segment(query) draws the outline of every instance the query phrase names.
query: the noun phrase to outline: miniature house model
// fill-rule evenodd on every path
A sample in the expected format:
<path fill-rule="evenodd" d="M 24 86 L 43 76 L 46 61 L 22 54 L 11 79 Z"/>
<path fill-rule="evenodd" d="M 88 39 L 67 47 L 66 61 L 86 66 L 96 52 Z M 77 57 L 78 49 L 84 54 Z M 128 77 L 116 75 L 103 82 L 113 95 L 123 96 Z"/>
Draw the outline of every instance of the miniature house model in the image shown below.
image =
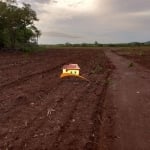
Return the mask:
<path fill-rule="evenodd" d="M 64 65 L 62 69 L 63 69 L 63 74 L 67 74 L 65 73 L 75 75 L 79 75 L 80 67 L 79 68 L 78 64 L 70 64 L 68 65 Z"/>

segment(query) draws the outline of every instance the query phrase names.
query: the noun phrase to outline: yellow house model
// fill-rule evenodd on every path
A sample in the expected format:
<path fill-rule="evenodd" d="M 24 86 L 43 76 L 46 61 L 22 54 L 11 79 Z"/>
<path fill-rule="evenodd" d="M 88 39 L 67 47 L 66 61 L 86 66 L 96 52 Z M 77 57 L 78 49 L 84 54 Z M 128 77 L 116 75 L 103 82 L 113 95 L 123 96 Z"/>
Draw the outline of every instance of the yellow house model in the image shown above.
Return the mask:
<path fill-rule="evenodd" d="M 62 75 L 61 73 L 60 78 L 63 78 L 69 76 L 78 77 L 89 82 L 90 81 L 86 78 L 78 74 L 80 74 L 80 66 L 79 68 L 78 64 L 70 64 L 68 65 L 64 65 L 62 68 Z"/>
<path fill-rule="evenodd" d="M 80 67 L 79 68 L 78 64 L 71 64 L 67 65 L 64 65 L 62 69 L 63 69 L 63 74 L 68 74 L 77 75 L 78 76 L 79 75 Z"/>

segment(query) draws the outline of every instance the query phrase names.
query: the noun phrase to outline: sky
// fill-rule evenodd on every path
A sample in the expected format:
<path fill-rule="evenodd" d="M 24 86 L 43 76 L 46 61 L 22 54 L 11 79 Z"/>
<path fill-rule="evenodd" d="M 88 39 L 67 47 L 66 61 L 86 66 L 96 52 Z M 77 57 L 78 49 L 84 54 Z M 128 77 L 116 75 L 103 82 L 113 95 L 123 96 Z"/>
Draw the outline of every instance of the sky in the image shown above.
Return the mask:
<path fill-rule="evenodd" d="M 71 43 L 94 43 L 94 41 L 101 43 L 116 43 L 137 42 L 135 41 L 141 42 L 150 41 L 150 0 L 17 0 L 20 2 L 30 3 L 32 7 L 37 13 L 39 20 L 35 25 L 42 31 L 42 35 L 39 40 L 39 44 L 54 44 L 70 42 Z"/>

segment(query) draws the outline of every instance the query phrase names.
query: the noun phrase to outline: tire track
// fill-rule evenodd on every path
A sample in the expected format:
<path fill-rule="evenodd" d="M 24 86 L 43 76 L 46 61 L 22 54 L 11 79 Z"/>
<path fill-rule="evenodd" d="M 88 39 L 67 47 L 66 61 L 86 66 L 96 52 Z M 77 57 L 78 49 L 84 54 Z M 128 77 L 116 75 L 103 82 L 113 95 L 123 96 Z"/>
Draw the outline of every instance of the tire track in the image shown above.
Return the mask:
<path fill-rule="evenodd" d="M 10 115 L 13 116 L 13 112 L 14 113 L 18 112 L 20 114 L 19 110 L 23 110 L 25 108 L 29 106 L 25 104 L 23 104 L 19 105 L 18 103 L 16 104 L 12 104 L 13 105 L 8 104 L 7 109 L 8 110 L 2 111 L 2 107 L 0 107 L 1 108 L 0 113 L 4 114 L 2 115 L 4 116 L 0 117 L 0 119 L 4 120 L 4 118 L 6 118 L 10 116 Z M 52 90 L 53 90 L 54 86 L 49 87 L 51 88 L 48 87 L 47 92 L 44 92 L 42 95 L 40 94 L 40 98 L 38 95 L 39 95 L 39 93 L 37 92 L 39 91 L 36 91 L 33 93 L 38 93 L 36 96 L 37 98 L 38 96 L 40 100 L 43 99 L 44 99 L 44 96 L 45 98 L 47 94 Z M 56 78 L 54 81 L 53 76 L 49 82 L 51 82 L 51 85 L 59 85 L 59 84 L 61 81 Z M 2 101 L 5 101 L 3 102 L 7 103 L 7 99 L 6 99 Z M 32 99 L 32 103 L 36 103 L 34 99 L 34 102 Z M 28 99 L 30 99 L 30 96 L 27 95 Z M 14 103 L 15 103 L 16 99 L 10 101 L 14 101 Z M 38 99 L 35 100 L 38 101 Z M 44 79 L 45 81 L 45 78 Z M 40 92 L 40 89 L 39 90 Z M 6 105 L 5 106 L 6 108 Z"/>
<path fill-rule="evenodd" d="M 22 77 L 17 80 L 11 82 L 3 85 L 0 87 L 0 91 L 2 91 L 8 88 L 13 88 L 11 87 L 17 86 L 21 83 L 19 82 L 23 83 L 35 77 L 35 76 L 42 75 L 43 73 L 43 75 L 48 73 L 52 73 L 51 72 L 56 70 L 61 67 L 65 64 L 69 62 L 70 60 L 66 62 L 64 62 L 62 63 L 50 69 L 50 68 L 39 72 L 35 73 Z"/>
<path fill-rule="evenodd" d="M 34 132 L 38 129 L 42 127 L 47 120 L 47 110 L 50 106 L 55 105 L 55 98 L 54 98 L 52 103 L 50 102 L 47 103 L 43 106 L 42 111 L 39 112 L 34 119 L 35 120 L 32 120 L 28 126 L 29 127 L 25 130 L 19 132 L 22 132 L 18 135 L 21 135 L 22 139 L 21 137 L 21 141 L 19 141 L 19 143 L 14 144 L 19 146 L 17 146 L 17 148 L 22 149 L 23 149 L 23 147 L 26 143 L 26 142 L 30 140 L 30 139 L 34 134 Z M 58 91 L 64 88 L 65 87 L 61 86 L 63 84 L 58 85 L 58 86 L 55 92 L 55 94 L 57 90 Z M 69 93 L 76 87 L 72 87 L 74 88 L 68 89 L 70 90 L 66 92 L 64 96 L 64 98 L 69 95 L 67 94 Z M 39 116 L 45 116 L 40 120 L 38 120 Z M 55 91 L 51 91 L 51 93 L 53 92 Z M 14 142 L 16 142 L 15 140 Z"/>
<path fill-rule="evenodd" d="M 48 104 L 49 106 L 52 102 L 52 104 L 56 101 L 52 100 L 54 101 L 46 101 L 42 107 L 42 109 L 37 112 L 35 116 L 34 114 L 35 117 L 31 118 L 32 114 L 29 114 L 33 112 L 32 111 L 28 111 L 31 112 L 26 116 L 30 115 L 31 121 L 30 119 L 27 128 L 24 124 L 22 127 L 17 127 L 15 132 L 14 132 L 9 135 L 6 136 L 10 138 L 11 140 L 12 138 L 11 143 L 8 142 L 5 147 L 2 145 L 0 145 L 0 148 L 4 149 L 5 148 L 9 145 L 11 144 L 12 146 L 15 142 L 17 146 L 16 148 L 15 146 L 15 150 L 20 150 L 19 146 L 20 144 L 19 143 L 21 142 L 23 143 L 24 140 L 28 139 L 28 136 L 30 136 L 34 130 L 38 129 L 43 123 L 45 120 L 45 118 L 41 119 L 40 120 L 40 116 L 45 116 L 47 110 Z M 60 83 L 58 84 L 56 89 L 53 88 L 47 97 L 44 98 L 47 99 L 48 99 L 48 96 L 53 93 L 61 87 L 62 82 L 58 82 Z M 17 141 L 17 139 L 18 141 L 20 137 L 22 138 L 20 142 L 19 140 L 19 142 L 18 144 Z M 38 124 L 38 126 L 35 125 Z M 2 139 L 1 140 L 2 142 Z"/>
<path fill-rule="evenodd" d="M 87 95 L 88 91 L 93 89 L 94 87 L 94 85 L 91 85 L 91 86 L 87 88 L 87 86 L 82 93 L 79 94 L 81 94 L 73 107 L 72 111 L 69 113 L 69 117 L 68 118 L 63 125 L 60 130 L 59 133 L 58 133 L 54 143 L 52 145 L 50 149 L 54 149 L 57 148 L 60 143 L 61 141 L 62 143 L 63 135 L 70 126 L 72 122 L 73 116 L 76 111 L 77 108 L 79 104 L 82 99 L 85 99 L 84 95 Z"/>
<path fill-rule="evenodd" d="M 30 65 L 32 63 L 37 64 L 35 65 L 42 64 L 40 63 L 41 59 L 36 59 L 38 60 L 28 61 L 21 63 L 20 62 L 16 63 L 6 64 L 8 65 L 4 64 L 3 67 L 1 64 L 0 69 L 2 71 L 16 67 L 20 67 L 21 66 L 22 67 L 28 65 Z M 43 64 L 47 62 L 45 60 L 43 63 L 42 61 Z"/>
<path fill-rule="evenodd" d="M 68 146 L 73 148 L 76 149 L 90 149 L 91 146 L 91 150 L 95 148 L 97 145 L 98 137 L 98 133 L 100 125 L 100 120 L 99 116 L 101 116 L 102 110 L 102 108 L 101 110 L 104 100 L 104 99 L 106 92 L 106 86 L 108 83 L 106 82 L 103 86 L 95 85 L 96 84 L 91 85 L 91 87 L 83 92 L 83 93 L 80 98 L 83 100 L 78 100 L 78 101 L 74 107 L 73 111 L 70 114 L 70 119 L 66 122 L 57 136 L 57 137 L 50 149 L 68 149 Z M 87 144 L 81 143 L 81 145 L 77 144 L 78 146 L 77 148 L 75 144 L 76 143 L 78 139 L 77 136 L 78 134 L 78 137 L 82 135 Z M 88 132 L 86 131 L 90 131 L 91 134 L 84 134 L 84 132 Z M 87 124 L 86 130 L 84 130 L 84 125 L 85 125 Z M 108 75 L 106 75 L 105 79 L 109 78 L 108 77 Z M 85 110 L 83 106 L 87 106 Z M 95 93 L 95 91 L 100 91 L 97 93 Z M 73 143 L 70 145 L 68 144 Z M 76 133 L 73 132 L 76 131 Z M 88 116 L 87 118 L 85 117 Z M 90 118 L 91 116 L 91 120 Z"/>
<path fill-rule="evenodd" d="M 50 127 L 51 125 L 52 123 L 52 126 L 56 127 L 59 124 L 57 124 L 59 119 L 66 117 L 64 118 L 66 119 L 64 119 L 60 122 L 59 123 L 61 127 L 60 126 L 60 131 L 56 131 L 56 133 L 54 133 L 49 137 L 46 138 L 48 139 L 44 141 L 48 141 L 49 138 L 51 141 L 51 143 L 53 143 L 52 141 L 57 138 L 58 135 L 61 134 L 62 131 L 67 124 L 69 119 L 70 120 L 71 119 L 70 114 L 71 114 L 75 111 L 74 108 L 74 106 L 75 108 L 78 102 L 77 97 L 76 99 L 72 98 L 73 100 L 70 99 L 69 95 L 72 95 L 74 97 L 73 95 L 79 96 L 80 97 L 87 87 L 84 85 L 87 85 L 87 83 L 83 83 L 82 86 L 82 90 L 81 88 L 80 90 L 81 86 L 82 85 L 74 86 L 73 91 L 72 89 L 66 94 L 66 98 L 64 97 L 62 101 L 56 105 L 57 106 L 52 107 L 55 111 L 50 117 L 50 122 L 45 122 L 45 125 L 44 125 L 42 130 L 41 127 L 39 131 L 43 130 L 44 132 L 44 129 Z M 27 144 L 29 148 L 30 146 L 30 145 L 34 146 L 38 145 L 34 143 L 38 142 L 33 138 L 34 139 L 30 139 L 30 143 L 26 142 L 26 146 Z M 68 108 L 67 112 L 65 112 L 66 110 L 66 108 Z M 49 131 L 53 130 L 50 128 Z M 74 90 L 74 89 L 78 89 L 79 90 Z M 68 103 L 69 101 L 69 105 L 68 107 Z M 61 111 L 62 113 L 59 112 Z M 54 121 L 54 125 L 53 123 Z M 55 116 L 57 117 L 54 117 Z"/>
<path fill-rule="evenodd" d="M 24 67 L 25 65 L 25 67 L 31 64 L 38 65 L 43 65 L 48 63 L 52 64 L 51 63 L 55 61 L 55 58 L 48 59 L 44 59 L 44 60 L 40 58 L 35 58 L 37 59 L 34 58 L 33 60 L 29 60 L 32 58 L 29 59 L 25 61 L 20 63 L 20 61 L 23 61 L 21 60 L 17 62 L 13 62 L 9 64 L 0 65 L 0 71 L 2 71 L 16 67 Z"/>

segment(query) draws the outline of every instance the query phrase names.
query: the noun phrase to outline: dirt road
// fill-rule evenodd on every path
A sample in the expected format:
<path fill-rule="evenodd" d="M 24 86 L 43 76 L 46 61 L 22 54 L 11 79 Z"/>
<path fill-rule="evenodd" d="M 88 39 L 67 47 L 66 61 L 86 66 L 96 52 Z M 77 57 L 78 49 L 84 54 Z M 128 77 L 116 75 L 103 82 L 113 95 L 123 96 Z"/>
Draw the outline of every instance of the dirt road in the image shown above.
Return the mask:
<path fill-rule="evenodd" d="M 106 150 L 150 150 L 150 71 L 136 64 L 135 63 L 133 67 L 129 67 L 131 62 L 132 61 L 128 60 L 109 51 L 109 52 L 105 53 L 116 67 L 116 69 L 113 73 L 110 81 L 110 85 L 108 89 L 104 107 L 103 121 L 102 126 L 100 132 L 100 144 L 99 149 Z"/>

